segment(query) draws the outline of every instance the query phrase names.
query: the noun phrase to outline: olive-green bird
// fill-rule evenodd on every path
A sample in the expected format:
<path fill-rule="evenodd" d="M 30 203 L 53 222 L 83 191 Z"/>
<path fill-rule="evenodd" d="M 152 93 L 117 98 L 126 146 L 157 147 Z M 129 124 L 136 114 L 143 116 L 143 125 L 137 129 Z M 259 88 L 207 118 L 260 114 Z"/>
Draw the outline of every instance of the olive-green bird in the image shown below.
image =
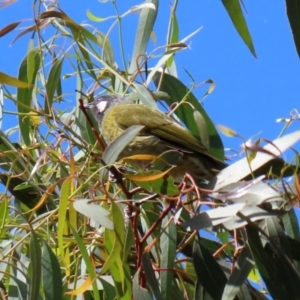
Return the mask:
<path fill-rule="evenodd" d="M 221 170 L 226 167 L 225 163 L 211 155 L 202 142 L 198 139 L 188 130 L 182 126 L 170 117 L 157 109 L 147 106 L 139 104 L 135 104 L 119 96 L 106 95 L 101 97 L 90 103 L 84 106 L 92 112 L 99 124 L 100 131 L 108 144 L 114 140 L 128 128 L 134 125 L 142 125 L 145 127 L 120 154 L 120 158 L 138 154 L 149 154 L 158 156 L 167 151 L 174 150 L 182 154 L 177 163 L 176 167 L 171 170 L 170 174 L 178 183 L 186 173 L 191 174 L 198 184 L 204 179 L 209 180 Z"/>

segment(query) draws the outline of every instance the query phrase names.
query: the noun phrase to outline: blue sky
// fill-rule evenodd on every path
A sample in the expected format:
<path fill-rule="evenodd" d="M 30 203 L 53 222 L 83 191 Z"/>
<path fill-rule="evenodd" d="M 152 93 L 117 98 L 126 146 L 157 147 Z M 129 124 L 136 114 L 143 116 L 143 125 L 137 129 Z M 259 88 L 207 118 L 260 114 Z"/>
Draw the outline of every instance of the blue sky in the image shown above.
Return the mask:
<path fill-rule="evenodd" d="M 291 110 L 295 108 L 299 110 L 300 96 L 300 63 L 294 45 L 285 10 L 284 1 L 271 2 L 264 0 L 261 1 L 244 1 L 248 12 L 246 18 L 254 43 L 258 59 L 255 59 L 236 32 L 221 2 L 201 1 L 179 1 L 177 14 L 180 30 L 180 38 L 183 38 L 198 28 L 204 26 L 202 30 L 188 42 L 190 49 L 181 52 L 175 56 L 180 79 L 187 85 L 191 85 L 191 80 L 184 71 L 184 67 L 192 75 L 196 82 L 200 83 L 211 77 L 216 83 L 216 90 L 204 100 L 205 108 L 215 123 L 230 127 L 246 138 L 261 136 L 271 140 L 277 137 L 283 125 L 275 122 L 278 117 L 288 117 Z M 95 0 L 85 1 L 76 1 L 60 0 L 60 6 L 68 15 L 79 23 L 86 21 L 106 32 L 110 22 L 96 23 L 88 19 L 86 13 L 87 9 L 99 17 L 106 17 L 115 14 L 111 2 L 101 3 Z M 0 70 L 13 76 L 17 76 L 18 67 L 27 50 L 29 35 L 22 37 L 10 46 L 19 29 L 0 39 L 1 53 Z M 32 1 L 22 0 L 0 11 L 0 29 L 12 22 L 32 18 Z M 170 1 L 161 1 L 155 32 L 157 40 L 156 44 L 150 41 L 149 50 L 165 43 L 170 7 Z M 139 14 L 134 13 L 126 17 L 123 27 L 126 31 L 125 40 L 125 58 L 130 59 Z M 134 5 L 142 3 L 138 1 L 122 1 L 116 1 L 121 14 Z M 225 146 L 239 150 L 240 141 L 236 139 L 229 139 L 222 135 Z M 206 86 L 195 90 L 196 95 L 200 100 L 206 90 Z M 69 81 L 63 82 L 65 90 L 74 91 L 74 85 Z M 118 42 L 116 29 L 111 36 L 113 45 L 117 47 Z M 28 21 L 18 26 L 21 28 L 32 23 Z M 11 127 L 9 119 L 4 127 Z M 74 104 L 70 95 L 70 107 Z M 300 125 L 294 124 L 294 130 Z"/>

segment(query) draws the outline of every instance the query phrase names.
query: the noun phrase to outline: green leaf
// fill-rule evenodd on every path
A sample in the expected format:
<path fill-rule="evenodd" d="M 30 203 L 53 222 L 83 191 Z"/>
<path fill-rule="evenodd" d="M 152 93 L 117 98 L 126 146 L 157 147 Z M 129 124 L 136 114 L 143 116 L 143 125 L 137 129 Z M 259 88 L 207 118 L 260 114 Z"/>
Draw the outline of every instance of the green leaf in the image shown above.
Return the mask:
<path fill-rule="evenodd" d="M 113 230 L 114 226 L 114 224 L 111 219 L 111 215 L 110 212 L 101 206 L 93 203 L 92 202 L 91 204 L 89 199 L 78 199 L 73 202 L 73 206 L 75 210 L 76 210 L 82 214 L 106 228 Z"/>
<path fill-rule="evenodd" d="M 222 0 L 222 2 L 226 9 L 230 17 L 232 22 L 238 33 L 245 43 L 255 58 L 257 57 L 255 51 L 254 44 L 253 46 L 252 38 L 248 29 L 247 24 L 244 17 L 240 3 L 240 0 Z"/>
<path fill-rule="evenodd" d="M 63 257 L 65 252 L 64 249 L 64 232 L 66 224 L 66 219 L 69 202 L 69 197 L 71 193 L 71 190 L 72 178 L 67 178 L 63 183 L 61 187 L 60 201 L 59 204 L 58 216 L 57 237 L 59 250 L 62 257 Z"/>
<path fill-rule="evenodd" d="M 236 299 L 235 298 L 235 297 L 239 291 L 242 285 L 248 277 L 249 273 L 253 267 L 254 263 L 251 253 L 248 247 L 244 247 L 242 251 L 239 256 L 237 261 L 225 287 L 222 297 L 222 300 Z"/>
<path fill-rule="evenodd" d="M 43 288 L 45 295 L 45 299 L 48 300 L 56 299 L 58 300 L 63 299 L 63 295 L 62 278 L 60 267 L 57 257 L 45 241 L 42 241 L 42 274 Z"/>
<path fill-rule="evenodd" d="M 25 115 L 30 113 L 31 102 L 33 89 L 33 85 L 41 63 L 41 58 L 40 54 L 38 50 L 34 49 L 28 53 L 28 54 L 23 60 L 19 69 L 19 73 L 18 77 L 19 81 L 28 82 L 32 87 L 24 89 L 25 88 L 18 88 L 17 95 L 17 102 L 18 112 L 23 115 L 19 115 L 19 127 L 22 137 L 24 141 L 27 146 L 31 144 L 30 131 L 31 122 L 29 116 Z M 31 77 L 31 81 L 27 78 L 29 73 Z M 28 66 L 29 60 L 32 66 Z M 27 58 L 30 57 L 30 60 Z M 30 70 L 28 73 L 28 69 Z"/>
<path fill-rule="evenodd" d="M 64 20 L 64 21 L 66 25 L 71 31 L 73 35 L 73 40 L 76 41 L 83 58 L 80 59 L 85 62 L 87 66 L 88 67 L 84 70 L 88 73 L 97 81 L 97 77 L 94 71 L 93 65 L 88 51 L 86 49 L 85 42 L 85 38 L 84 34 L 86 34 L 87 30 L 83 27 L 79 25 L 73 20 L 64 13 L 63 12 L 53 11 L 46 11 L 48 12 L 43 12 L 40 16 L 41 19 L 52 18 L 58 18 Z"/>
<path fill-rule="evenodd" d="M 270 240 L 280 247 L 281 247 L 287 256 L 291 257 L 291 250 L 289 246 L 288 237 L 279 223 L 279 219 L 275 217 L 270 217 L 272 218 L 266 218 L 265 221 L 265 226 L 266 226 L 264 231 L 268 234 Z"/>
<path fill-rule="evenodd" d="M 125 237 L 124 220 L 123 214 L 122 214 L 119 206 L 113 202 L 112 201 L 111 211 L 113 216 L 114 230 L 106 229 L 105 232 L 105 239 L 109 241 L 110 245 L 107 249 L 109 256 L 106 261 L 101 270 L 101 274 L 105 273 L 108 270 L 112 267 L 112 264 L 121 258 L 121 252 L 124 246 Z M 121 277 L 124 281 L 124 277 L 123 270 L 119 270 L 120 275 L 121 273 Z M 107 244 L 106 247 L 108 246 Z"/>
<path fill-rule="evenodd" d="M 168 39 L 168 43 L 171 44 L 177 43 L 179 40 L 179 27 L 178 22 L 175 11 L 176 11 L 177 5 L 177 1 L 173 4 L 172 8 L 171 21 L 170 31 Z M 174 55 L 168 59 L 167 64 L 166 64 L 168 68 L 170 68 L 174 62 Z"/>
<path fill-rule="evenodd" d="M 222 294 L 227 281 L 226 277 L 220 266 L 209 251 L 201 242 L 199 239 L 195 239 L 193 247 L 193 261 L 198 280 L 199 280 L 204 288 L 210 295 L 214 299 L 221 299 Z"/>
<path fill-rule="evenodd" d="M 209 135 L 208 132 L 206 122 L 204 118 L 199 111 L 195 110 L 193 113 L 193 116 L 195 120 L 198 130 L 201 141 L 206 148 L 209 149 L 210 149 Z"/>
<path fill-rule="evenodd" d="M 96 276 L 96 272 L 91 260 L 88 252 L 84 243 L 82 239 L 77 232 L 72 226 L 68 227 L 70 228 L 73 234 L 77 244 L 80 252 L 84 261 L 85 262 L 87 271 L 91 279 L 93 290 L 93 296 L 95 300 L 100 300 L 100 298 L 98 290 Z"/>
<path fill-rule="evenodd" d="M 29 286 L 29 298 L 27 299 L 34 300 L 39 299 L 39 295 L 41 279 L 41 271 L 42 267 L 41 260 L 41 247 L 37 235 L 32 230 L 31 234 L 29 254 L 31 263 L 30 283 Z"/>
<path fill-rule="evenodd" d="M 109 270 L 113 278 L 115 286 L 119 299 L 131 299 L 132 293 L 132 284 L 131 279 L 130 268 L 127 262 L 122 260 L 123 250 L 124 252 L 125 234 L 125 221 L 119 205 L 112 201 L 111 208 L 111 213 L 113 217 L 114 230 L 105 229 L 105 247 L 108 254 L 109 255 L 104 264 L 100 272 L 102 274 Z"/>
<path fill-rule="evenodd" d="M 116 66 L 115 65 L 114 50 L 112 45 L 109 39 L 108 40 L 108 36 L 99 31 L 96 31 L 94 35 L 96 36 L 97 42 L 102 49 L 103 49 L 102 54 L 102 58 L 106 63 L 112 67 Z M 82 33 L 85 34 L 85 33 L 86 32 Z"/>
<path fill-rule="evenodd" d="M 175 224 L 173 221 L 168 224 L 168 223 L 172 217 L 170 213 L 163 219 L 162 226 L 163 228 L 167 227 L 166 228 L 161 235 L 160 239 L 161 259 L 161 268 L 164 269 L 160 272 L 161 280 L 161 294 L 164 299 L 171 299 L 172 291 L 172 283 L 174 275 L 173 271 L 169 271 L 175 269 L 175 262 L 174 264 L 176 253 L 177 233 Z"/>
<path fill-rule="evenodd" d="M 102 158 L 105 163 L 105 164 L 110 165 L 114 163 L 117 159 L 120 154 L 123 150 L 136 136 L 144 127 L 140 125 L 134 125 L 125 130 L 122 134 L 111 143 L 108 146 L 103 154 Z M 103 167 L 100 171 L 100 181 L 103 181 L 104 178 L 107 173 L 107 169 Z"/>
<path fill-rule="evenodd" d="M 157 108 L 156 102 L 154 101 L 153 97 L 149 91 L 144 85 L 137 83 L 135 83 L 134 86 L 136 88 L 138 99 L 145 105 L 147 105 L 152 107 Z"/>
<path fill-rule="evenodd" d="M 87 17 L 91 20 L 95 22 L 102 22 L 108 19 L 106 18 L 99 17 L 95 16 L 88 8 L 87 13 Z"/>
<path fill-rule="evenodd" d="M 181 81 L 174 77 L 166 73 L 156 72 L 153 78 L 155 85 L 160 87 L 160 91 L 167 93 L 170 97 L 170 99 L 165 99 L 165 101 L 169 106 L 176 102 L 178 102 L 185 98 L 186 98 L 186 102 L 190 103 L 194 108 L 189 105 L 180 105 L 178 109 L 176 109 L 175 113 L 179 118 L 186 126 L 192 133 L 192 134 L 200 139 L 199 133 L 199 129 L 194 118 L 190 117 L 193 115 L 194 110 L 198 111 L 206 122 L 207 130 L 209 137 L 210 150 L 211 154 L 223 161 L 224 157 L 224 150 L 223 146 L 222 141 L 212 121 L 202 106 L 194 95 Z M 161 81 L 161 76 L 163 77 Z"/>
<path fill-rule="evenodd" d="M 3 197 L 2 201 L 0 203 L 0 237 L 1 239 L 5 237 L 4 236 L 6 230 L 5 226 L 8 221 L 9 210 L 8 207 L 8 201 L 6 197 Z M 0 257 L 1 259 L 1 255 Z M 1 260 L 2 262 L 2 259 Z"/>
<path fill-rule="evenodd" d="M 31 88 L 32 86 L 32 84 L 22 81 L 16 78 L 6 74 L 2 72 L 0 72 L 0 83 L 10 85 L 19 88 Z"/>
<path fill-rule="evenodd" d="M 49 73 L 48 79 L 46 85 L 46 95 L 47 95 L 44 108 L 45 114 L 49 115 L 52 105 L 55 91 L 58 89 L 60 81 L 63 59 L 57 59 L 53 64 L 51 69 Z"/>
<path fill-rule="evenodd" d="M 292 259 L 285 253 L 283 248 L 275 242 L 268 242 L 263 244 L 257 228 L 252 225 L 247 225 L 246 228 L 248 237 L 249 245 L 259 271 L 271 295 L 275 299 L 296 299 L 300 292 L 300 276 L 292 262 Z"/>
<path fill-rule="evenodd" d="M 139 56 L 145 54 L 146 50 L 153 28 L 157 16 L 158 10 L 158 6 L 159 0 L 146 0 L 145 3 L 151 3 L 155 5 L 155 9 L 149 8 L 143 8 L 140 14 L 139 22 L 137 28 L 138 28 L 135 39 L 133 53 L 131 60 L 130 66 L 128 71 L 130 75 L 137 71 L 137 64 L 139 64 Z"/>
<path fill-rule="evenodd" d="M 151 294 L 144 288 L 139 285 L 139 269 L 134 276 L 133 281 L 133 299 L 150 300 L 154 299 L 153 298 Z"/>
<path fill-rule="evenodd" d="M 132 226 L 127 226 L 125 232 L 124 250 L 123 251 L 123 262 L 127 262 L 128 261 L 128 257 L 132 254 L 132 249 L 134 242 L 134 236 L 132 228 Z"/>
<path fill-rule="evenodd" d="M 148 252 L 144 252 L 144 253 L 142 256 L 142 262 L 143 270 L 144 270 L 147 281 L 151 288 L 155 297 L 155 299 L 160 300 L 164 299 L 161 294 L 158 283 L 158 281 L 153 270 L 153 269 Z"/>
<path fill-rule="evenodd" d="M 288 236 L 297 240 L 300 240 L 300 235 L 299 224 L 297 216 L 295 212 L 295 208 L 292 208 L 289 212 L 284 215 L 282 219 L 283 223 L 284 229 Z"/>
<path fill-rule="evenodd" d="M 106 280 L 104 278 L 108 276 L 106 275 L 102 276 L 99 276 L 98 278 L 100 281 L 103 287 L 103 290 L 106 296 L 106 299 L 108 300 L 112 300 L 116 299 L 116 291 L 115 287 Z"/>
<path fill-rule="evenodd" d="M 294 41 L 299 58 L 300 58 L 300 4 L 298 0 L 287 0 L 285 1 L 286 5 L 287 14 L 292 32 Z"/>

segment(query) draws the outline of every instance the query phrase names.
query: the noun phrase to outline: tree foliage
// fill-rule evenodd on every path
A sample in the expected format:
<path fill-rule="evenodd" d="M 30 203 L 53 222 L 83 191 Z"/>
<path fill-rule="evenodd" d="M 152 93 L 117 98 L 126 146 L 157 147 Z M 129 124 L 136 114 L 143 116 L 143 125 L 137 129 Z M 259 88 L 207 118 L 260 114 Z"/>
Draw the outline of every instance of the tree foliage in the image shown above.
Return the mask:
<path fill-rule="evenodd" d="M 153 166 L 149 169 L 140 169 L 130 163 L 140 156 L 117 160 L 121 149 L 135 137 L 141 128 L 133 126 L 107 147 L 95 131 L 94 121 L 85 112 L 81 105 L 98 94 L 114 93 L 127 96 L 146 105 L 157 106 L 169 112 L 207 145 L 214 156 L 224 159 L 223 144 L 216 128 L 193 92 L 195 86 L 188 87 L 177 77 L 175 54 L 187 48 L 187 42 L 197 31 L 180 40 L 176 15 L 177 0 L 172 5 L 166 44 L 151 50 L 148 45 L 159 8 L 157 0 L 148 0 L 113 19 L 110 29 L 105 34 L 94 23 L 108 21 L 88 12 L 91 24 L 79 24 L 58 7 L 46 3 L 36 7 L 35 21 L 14 38 L 29 37 L 27 54 L 21 62 L 17 79 L 0 72 L 3 89 L 1 93 L 1 119 L 11 117 L 2 110 L 3 100 L 15 103 L 18 125 L 0 134 L 1 164 L 0 180 L 4 186 L 0 204 L 1 235 L 0 288 L 3 297 L 16 297 L 24 299 L 73 299 L 82 294 L 87 299 L 267 299 L 268 293 L 275 299 L 298 299 L 300 291 L 299 223 L 292 205 L 297 205 L 300 194 L 299 173 L 299 156 L 297 152 L 291 164 L 283 160 L 280 155 L 300 139 L 300 131 L 284 135 L 272 142 L 261 139 L 250 145 L 245 143 L 245 156 L 232 163 L 212 180 L 198 188 L 189 174 L 178 184 L 167 174 L 172 166 L 172 157 L 163 157 L 167 162 L 148 156 Z M 109 33 L 115 25 L 121 30 L 120 41 L 122 46 L 122 20 L 138 10 L 139 20 L 131 60 L 127 63 L 121 46 L 122 68 L 117 63 L 117 47 L 111 43 Z M 255 51 L 238 1 L 223 0 L 224 5 L 238 31 L 254 56 Z M 74 79 L 78 92 L 72 94 L 76 100 L 76 107 L 66 105 L 65 80 Z M 8 25 L 0 31 L 1 36 L 13 32 L 19 21 Z M 209 87 L 203 99 L 214 90 L 213 80 L 205 80 Z M 218 128 L 228 135 L 239 136 L 229 128 Z"/>

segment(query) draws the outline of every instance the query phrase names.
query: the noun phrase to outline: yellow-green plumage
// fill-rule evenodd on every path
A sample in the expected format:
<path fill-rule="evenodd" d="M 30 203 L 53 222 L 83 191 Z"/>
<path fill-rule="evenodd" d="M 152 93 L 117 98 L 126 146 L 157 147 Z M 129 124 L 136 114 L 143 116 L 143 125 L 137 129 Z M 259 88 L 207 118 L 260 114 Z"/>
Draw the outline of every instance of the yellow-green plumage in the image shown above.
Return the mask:
<path fill-rule="evenodd" d="M 179 160 L 175 169 L 173 169 L 171 174 L 176 180 L 180 180 L 186 172 L 192 175 L 196 180 L 209 179 L 226 166 L 223 162 L 212 156 L 200 140 L 195 137 L 185 128 L 176 122 L 175 120 L 156 109 L 148 106 L 130 103 L 123 98 L 116 96 L 104 96 L 96 100 L 87 106 L 94 114 L 98 121 L 101 132 L 107 143 L 111 142 L 119 136 L 125 130 L 131 126 L 136 125 L 142 125 L 145 127 L 142 131 L 124 150 L 120 156 L 124 157 L 136 154 L 150 154 L 158 156 L 167 151 L 172 149 L 184 154 Z"/>

